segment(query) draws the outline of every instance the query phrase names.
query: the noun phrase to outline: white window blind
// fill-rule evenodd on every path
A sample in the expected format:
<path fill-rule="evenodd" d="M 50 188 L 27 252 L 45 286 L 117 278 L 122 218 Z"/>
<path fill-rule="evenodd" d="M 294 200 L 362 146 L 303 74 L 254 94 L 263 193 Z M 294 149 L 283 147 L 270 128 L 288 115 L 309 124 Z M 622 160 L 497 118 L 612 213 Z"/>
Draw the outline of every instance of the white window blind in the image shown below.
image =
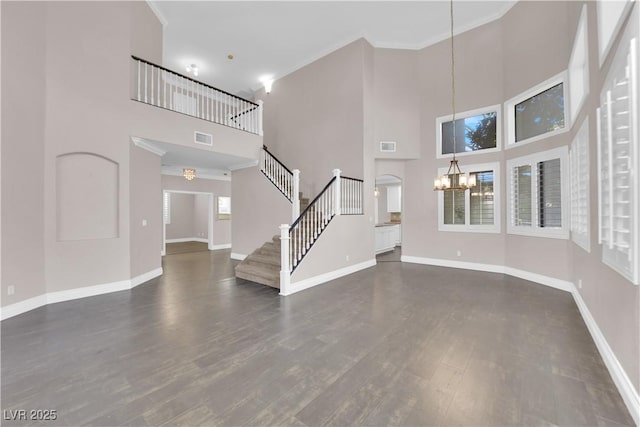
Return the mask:
<path fill-rule="evenodd" d="M 638 204 L 639 193 L 638 184 L 638 78 L 637 60 L 638 38 L 625 38 L 615 56 L 600 97 L 600 106 L 597 111 L 598 127 L 599 213 L 599 241 L 603 246 L 603 261 L 635 284 L 639 284 L 638 263 L 638 217 L 639 213 Z"/>
<path fill-rule="evenodd" d="M 589 197 L 589 182 L 590 178 L 589 169 L 589 131 L 588 120 L 585 120 L 571 144 L 570 152 L 571 186 L 571 236 L 573 241 L 588 252 L 590 252 L 589 209 L 590 198 Z"/>
<path fill-rule="evenodd" d="M 557 238 L 568 238 L 568 213 L 567 162 L 567 147 L 560 147 L 548 151 L 510 160 L 506 163 L 509 173 L 508 192 L 510 199 L 508 204 L 510 215 L 507 229 L 508 233 Z"/>
<path fill-rule="evenodd" d="M 494 225 L 494 213 L 495 209 L 494 202 L 494 175 L 493 171 L 475 172 L 476 180 L 476 186 L 470 190 L 470 223 L 473 225 Z"/>
<path fill-rule="evenodd" d="M 439 231 L 457 231 L 499 233 L 500 227 L 499 209 L 500 205 L 498 188 L 500 188 L 498 163 L 487 163 L 489 164 L 464 165 L 463 172 L 476 176 L 476 186 L 470 189 L 438 192 L 439 208 Z M 445 173 L 447 169 L 442 168 L 439 173 Z"/>
<path fill-rule="evenodd" d="M 164 224 L 170 224 L 171 222 L 171 214 L 170 193 L 168 192 L 164 192 L 163 195 L 163 216 Z"/>

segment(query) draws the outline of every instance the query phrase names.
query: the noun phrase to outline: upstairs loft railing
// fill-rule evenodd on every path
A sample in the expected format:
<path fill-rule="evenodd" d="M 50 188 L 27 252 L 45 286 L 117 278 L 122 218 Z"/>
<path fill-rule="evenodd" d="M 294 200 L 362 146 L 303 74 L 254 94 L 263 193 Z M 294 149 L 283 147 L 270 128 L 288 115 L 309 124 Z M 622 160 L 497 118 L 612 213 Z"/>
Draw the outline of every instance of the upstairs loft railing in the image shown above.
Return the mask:
<path fill-rule="evenodd" d="M 134 63 L 134 100 L 212 122 L 248 132 L 253 134 L 262 135 L 262 102 L 255 103 L 201 82 L 140 58 L 132 56 Z"/>

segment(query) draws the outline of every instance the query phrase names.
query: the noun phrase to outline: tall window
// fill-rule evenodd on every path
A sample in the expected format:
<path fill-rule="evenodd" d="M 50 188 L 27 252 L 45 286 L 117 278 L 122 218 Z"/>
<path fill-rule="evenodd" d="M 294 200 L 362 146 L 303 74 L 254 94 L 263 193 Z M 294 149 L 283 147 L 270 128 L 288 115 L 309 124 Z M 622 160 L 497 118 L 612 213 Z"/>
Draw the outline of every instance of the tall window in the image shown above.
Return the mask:
<path fill-rule="evenodd" d="M 565 73 L 562 73 L 515 97 L 505 104 L 505 113 L 507 117 L 508 146 L 531 142 L 565 131 L 567 127 L 567 117 L 565 105 L 566 94 Z"/>
<path fill-rule="evenodd" d="M 639 149 L 639 114 L 638 83 L 640 76 L 638 69 L 638 18 L 635 14 L 628 27 L 615 54 L 610 70 L 604 83 L 600 98 L 600 106 L 597 111 L 598 125 L 598 171 L 599 207 L 599 241 L 602 245 L 602 256 L 604 262 L 635 284 L 640 284 L 639 236 L 640 220 L 640 186 L 637 175 L 640 170 Z"/>
<path fill-rule="evenodd" d="M 500 106 L 497 105 L 481 109 L 460 113 L 456 115 L 455 126 L 455 148 L 453 135 L 454 123 L 451 115 L 437 118 L 436 120 L 437 138 L 437 158 L 451 157 L 455 150 L 456 155 L 461 155 L 470 154 L 479 151 L 485 152 L 490 151 L 495 151 L 499 149 L 500 129 L 499 116 Z"/>
<path fill-rule="evenodd" d="M 567 147 L 561 147 L 547 151 L 509 160 L 507 166 L 510 178 L 508 183 L 509 205 L 510 216 L 507 229 L 507 233 L 558 238 L 568 238 L 569 223 L 568 218 L 568 192 Z"/>
<path fill-rule="evenodd" d="M 438 196 L 439 204 L 439 231 L 463 231 L 496 233 L 500 232 L 499 209 L 500 205 L 498 192 L 493 189 L 499 189 L 499 167 L 498 163 L 477 165 L 465 165 L 465 171 L 476 176 L 476 186 L 470 189 L 439 192 Z M 439 173 L 445 173 L 447 169 L 441 169 Z"/>
<path fill-rule="evenodd" d="M 585 120 L 571 144 L 570 151 L 571 187 L 571 236 L 573 241 L 588 252 L 590 252 L 589 211 L 589 205 L 590 201 L 589 194 L 589 131 L 588 120 Z"/>

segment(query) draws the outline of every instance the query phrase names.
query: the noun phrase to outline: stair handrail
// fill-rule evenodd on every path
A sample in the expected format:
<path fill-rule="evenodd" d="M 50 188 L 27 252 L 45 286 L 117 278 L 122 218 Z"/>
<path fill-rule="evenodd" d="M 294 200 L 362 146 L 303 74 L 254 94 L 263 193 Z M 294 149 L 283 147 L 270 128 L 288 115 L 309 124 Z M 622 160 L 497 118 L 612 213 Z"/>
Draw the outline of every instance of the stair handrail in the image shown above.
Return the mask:
<path fill-rule="evenodd" d="M 300 171 L 296 169 L 291 170 L 264 146 L 263 147 L 260 166 L 261 171 L 271 182 L 292 204 L 292 221 L 299 217 L 300 213 L 299 184 L 300 178 Z"/>

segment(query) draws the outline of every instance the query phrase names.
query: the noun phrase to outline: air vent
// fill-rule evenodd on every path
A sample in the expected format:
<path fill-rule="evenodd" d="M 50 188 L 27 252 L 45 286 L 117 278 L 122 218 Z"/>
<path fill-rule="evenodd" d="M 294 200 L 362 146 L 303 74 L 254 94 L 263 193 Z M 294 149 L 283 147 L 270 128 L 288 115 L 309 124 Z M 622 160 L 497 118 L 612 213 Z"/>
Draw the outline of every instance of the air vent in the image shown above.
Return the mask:
<path fill-rule="evenodd" d="M 196 131 L 195 132 L 195 143 L 205 145 L 212 146 L 213 144 L 213 139 L 212 135 Z"/>
<path fill-rule="evenodd" d="M 387 152 L 391 153 L 396 152 L 396 141 L 380 141 L 380 152 Z"/>

